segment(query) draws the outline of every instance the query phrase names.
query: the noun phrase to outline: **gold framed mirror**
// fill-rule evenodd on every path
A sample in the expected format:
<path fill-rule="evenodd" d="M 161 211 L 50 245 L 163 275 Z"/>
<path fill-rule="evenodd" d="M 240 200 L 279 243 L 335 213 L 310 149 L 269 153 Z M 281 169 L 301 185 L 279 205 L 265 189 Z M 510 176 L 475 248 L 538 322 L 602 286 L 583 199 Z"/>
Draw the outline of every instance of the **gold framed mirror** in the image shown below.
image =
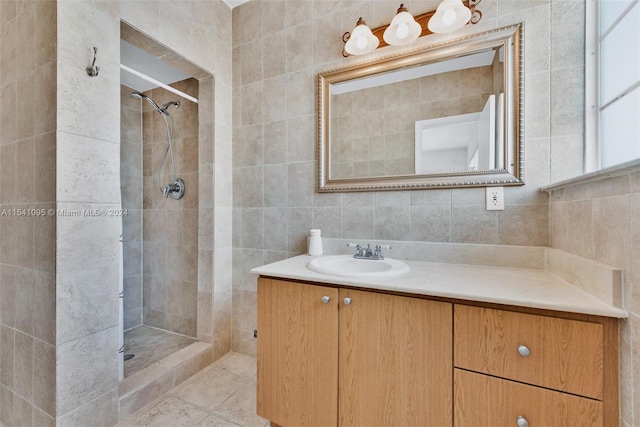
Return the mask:
<path fill-rule="evenodd" d="M 523 33 L 522 24 L 505 27 L 319 74 L 318 79 L 319 103 L 319 140 L 318 192 L 335 192 L 524 185 L 523 131 Z"/>

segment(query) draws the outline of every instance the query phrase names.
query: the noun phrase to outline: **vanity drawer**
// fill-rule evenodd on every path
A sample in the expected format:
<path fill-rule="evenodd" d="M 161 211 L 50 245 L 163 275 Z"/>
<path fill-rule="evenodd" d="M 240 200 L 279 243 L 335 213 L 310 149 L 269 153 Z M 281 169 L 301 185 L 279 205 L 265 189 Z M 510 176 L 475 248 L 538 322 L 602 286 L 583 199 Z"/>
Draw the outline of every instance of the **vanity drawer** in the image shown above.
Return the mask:
<path fill-rule="evenodd" d="M 523 384 L 476 373 L 455 369 L 454 376 L 454 397 L 455 401 L 454 426 L 459 427 L 491 426 L 496 427 L 520 426 L 537 427 L 603 427 L 603 404 L 599 401 Z"/>
<path fill-rule="evenodd" d="M 457 367 L 601 400 L 603 395 L 603 326 L 599 324 L 567 319 L 456 304 L 454 311 L 454 365 Z"/>

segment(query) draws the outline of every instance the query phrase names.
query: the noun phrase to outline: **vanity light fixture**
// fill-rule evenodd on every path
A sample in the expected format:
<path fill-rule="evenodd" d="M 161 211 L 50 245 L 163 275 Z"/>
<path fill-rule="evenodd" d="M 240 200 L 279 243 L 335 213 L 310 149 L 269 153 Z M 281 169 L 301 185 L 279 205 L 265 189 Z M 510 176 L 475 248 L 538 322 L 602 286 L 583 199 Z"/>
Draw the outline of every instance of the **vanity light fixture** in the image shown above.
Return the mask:
<path fill-rule="evenodd" d="M 404 4 L 401 4 L 391 22 L 384 32 L 383 38 L 386 43 L 390 45 L 401 45 L 409 43 L 417 39 L 422 32 L 422 28 L 420 24 L 416 22 L 413 16 L 408 11 Z"/>
<path fill-rule="evenodd" d="M 343 40 L 345 44 L 343 56 L 349 56 L 344 54 L 346 53 L 352 55 L 362 55 L 374 51 L 378 46 L 380 42 L 378 38 L 372 33 L 370 28 L 367 26 L 365 21 L 360 16 L 355 27 L 351 33 L 347 32 L 343 34 Z"/>
<path fill-rule="evenodd" d="M 378 47 L 383 47 L 387 45 L 401 45 L 409 43 L 420 37 L 435 33 L 451 32 L 463 27 L 466 23 L 475 24 L 482 19 L 482 12 L 476 9 L 481 0 L 442 0 L 436 11 L 432 11 L 413 17 L 402 3 L 390 24 L 370 30 L 362 18 L 359 19 L 353 31 L 344 33 L 342 39 L 345 45 L 341 54 L 345 57 L 352 55 L 361 55 L 372 52 Z"/>
<path fill-rule="evenodd" d="M 443 0 L 438 7 L 435 13 L 428 22 L 428 29 L 434 33 L 446 33 L 454 31 L 461 28 L 467 24 L 471 18 L 472 14 L 471 10 L 463 5 L 462 0 Z"/>

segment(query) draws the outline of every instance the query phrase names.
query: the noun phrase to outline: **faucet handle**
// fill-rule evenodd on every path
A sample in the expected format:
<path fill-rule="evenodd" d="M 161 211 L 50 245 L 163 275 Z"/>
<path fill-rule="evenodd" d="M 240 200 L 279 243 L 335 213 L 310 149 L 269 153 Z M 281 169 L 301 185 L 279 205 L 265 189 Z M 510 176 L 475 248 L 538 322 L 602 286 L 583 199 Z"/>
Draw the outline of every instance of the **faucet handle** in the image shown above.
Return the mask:
<path fill-rule="evenodd" d="M 376 245 L 375 250 L 373 256 L 379 259 L 384 259 L 384 257 L 382 254 L 382 249 L 387 250 L 391 249 L 391 246 L 389 245 Z"/>
<path fill-rule="evenodd" d="M 362 248 L 360 244 L 352 243 L 348 243 L 346 246 L 350 248 L 355 248 L 355 254 L 354 256 L 356 257 L 360 255 Z"/>

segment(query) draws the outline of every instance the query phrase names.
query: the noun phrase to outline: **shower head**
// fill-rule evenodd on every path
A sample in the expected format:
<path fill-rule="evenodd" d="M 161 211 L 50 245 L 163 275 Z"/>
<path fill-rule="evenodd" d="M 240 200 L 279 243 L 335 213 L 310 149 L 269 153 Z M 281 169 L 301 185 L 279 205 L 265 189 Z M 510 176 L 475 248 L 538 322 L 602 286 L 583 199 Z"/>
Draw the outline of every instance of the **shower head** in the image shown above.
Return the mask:
<path fill-rule="evenodd" d="M 138 91 L 134 91 L 130 93 L 130 96 L 133 98 L 142 99 L 147 96 L 144 95 L 144 94 Z"/>
<path fill-rule="evenodd" d="M 165 107 L 165 109 L 164 109 L 159 106 L 158 105 L 155 101 L 146 95 L 138 91 L 134 91 L 130 93 L 131 97 L 139 99 L 143 99 L 150 103 L 158 112 L 159 112 L 164 115 L 168 114 Z"/>

